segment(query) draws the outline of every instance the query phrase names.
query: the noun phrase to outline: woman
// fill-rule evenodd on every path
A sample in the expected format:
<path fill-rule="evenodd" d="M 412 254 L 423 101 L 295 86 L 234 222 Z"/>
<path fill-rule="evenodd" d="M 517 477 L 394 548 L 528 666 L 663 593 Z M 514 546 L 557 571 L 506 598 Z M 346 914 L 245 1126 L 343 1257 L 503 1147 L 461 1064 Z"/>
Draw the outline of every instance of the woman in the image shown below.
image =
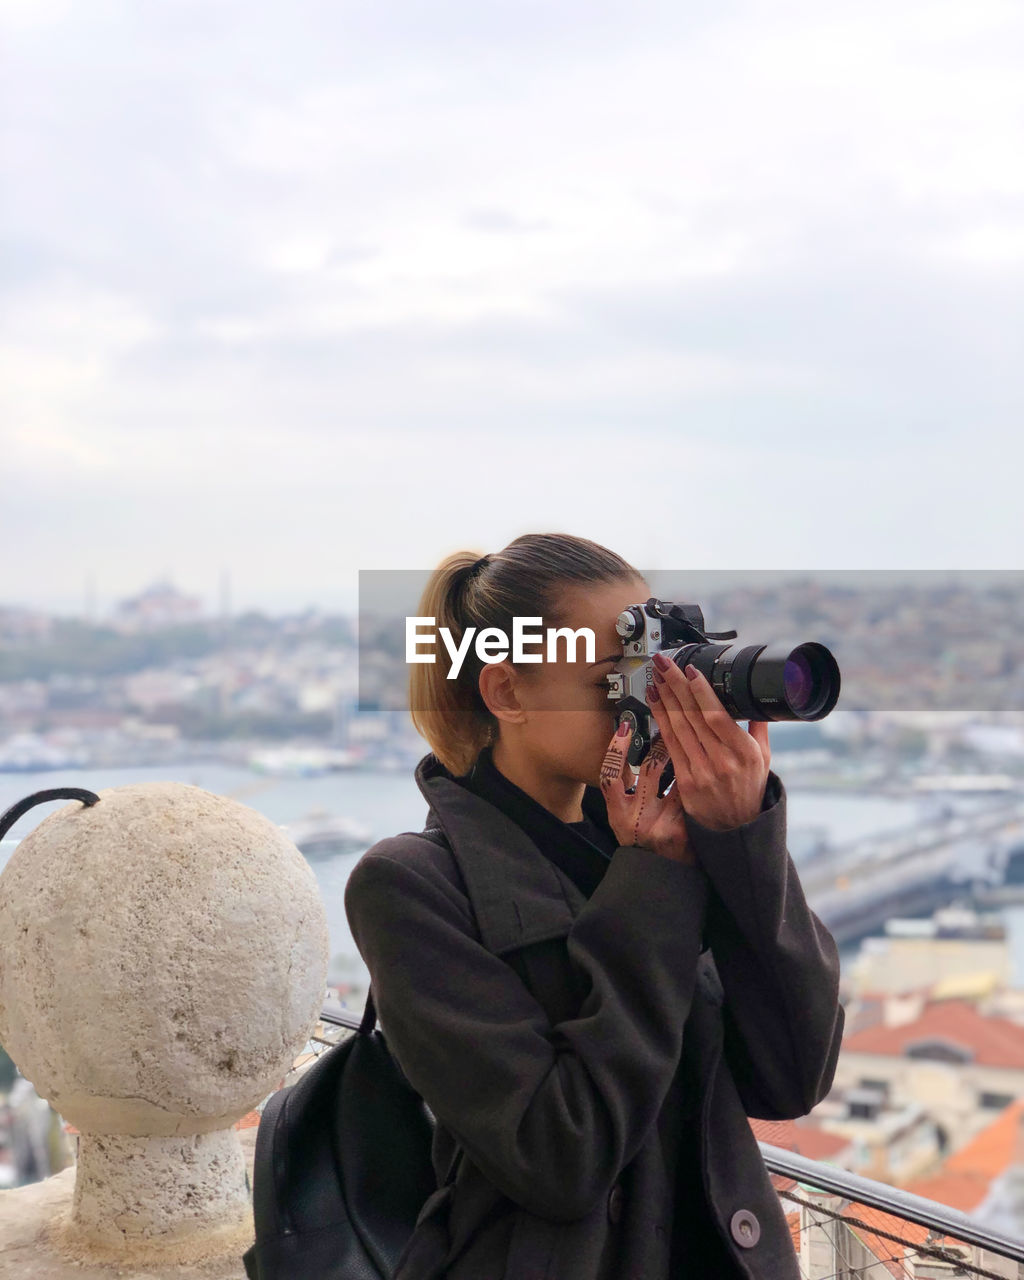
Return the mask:
<path fill-rule="evenodd" d="M 362 856 L 345 889 L 348 921 L 371 976 L 380 1021 L 396 1060 L 437 1118 L 433 1154 L 440 1190 L 428 1200 L 395 1274 L 398 1280 L 662 1280 L 691 1277 L 797 1280 L 799 1273 L 789 1231 L 747 1117 L 781 1119 L 805 1115 L 830 1089 L 843 1031 L 835 940 L 808 907 L 785 845 L 785 792 L 770 766 L 767 725 L 752 722 L 746 731 L 727 715 L 706 680 L 660 660 L 648 698 L 659 733 L 634 785 L 625 758 L 629 737 L 617 736 L 605 677 L 623 652 L 614 624 L 621 610 L 654 594 L 638 572 L 612 552 L 586 539 L 547 533 L 519 537 L 496 555 L 452 554 L 433 573 L 418 610 L 459 640 L 469 626 L 497 626 L 511 636 L 514 616 L 595 632 L 597 662 L 569 661 L 563 641 L 555 661 L 482 663 L 471 649 L 456 680 L 447 680 L 447 661 L 410 666 L 412 718 L 431 748 L 414 773 L 444 842 L 408 832 L 381 840 Z M 676 783 L 662 796 L 658 784 L 671 757 Z"/>

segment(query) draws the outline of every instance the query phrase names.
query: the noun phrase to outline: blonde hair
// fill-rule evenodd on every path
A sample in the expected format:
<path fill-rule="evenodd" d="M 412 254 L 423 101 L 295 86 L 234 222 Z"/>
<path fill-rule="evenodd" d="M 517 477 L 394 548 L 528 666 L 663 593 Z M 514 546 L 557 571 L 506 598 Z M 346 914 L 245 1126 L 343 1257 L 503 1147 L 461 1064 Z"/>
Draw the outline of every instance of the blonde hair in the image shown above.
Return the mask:
<path fill-rule="evenodd" d="M 435 630 L 446 626 L 457 646 L 468 627 L 498 626 L 511 635 L 514 617 L 542 617 L 542 627 L 564 625 L 558 600 L 559 589 L 569 583 L 598 584 L 643 577 L 635 568 L 617 554 L 591 540 L 567 534 L 523 534 L 499 552 L 485 556 L 473 551 L 460 551 L 446 556 L 432 573 L 419 602 L 418 616 L 435 618 Z M 483 663 L 471 645 L 456 679 L 447 679 L 451 663 L 445 648 L 440 646 L 434 663 L 410 664 L 409 699 L 411 721 L 441 763 L 456 777 L 468 773 L 482 748 L 497 739 L 498 722 L 479 693 L 479 676 Z"/>

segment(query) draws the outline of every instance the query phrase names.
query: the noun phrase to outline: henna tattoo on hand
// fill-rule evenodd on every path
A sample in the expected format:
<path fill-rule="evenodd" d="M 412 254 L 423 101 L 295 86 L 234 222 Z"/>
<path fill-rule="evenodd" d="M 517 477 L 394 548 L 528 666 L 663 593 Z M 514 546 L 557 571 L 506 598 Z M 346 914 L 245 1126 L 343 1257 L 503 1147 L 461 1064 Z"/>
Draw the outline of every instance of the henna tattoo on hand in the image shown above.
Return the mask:
<path fill-rule="evenodd" d="M 644 764 L 650 772 L 659 774 L 669 760 L 669 754 L 663 740 L 660 736 L 652 745 L 645 760 Z M 647 805 L 651 797 L 648 793 L 637 805 L 634 815 L 632 840 L 634 845 L 639 844 L 639 827 L 644 816 Z"/>
<path fill-rule="evenodd" d="M 602 780 L 613 781 L 620 776 L 622 757 L 615 749 L 609 748 L 606 752 L 601 768 L 600 776 Z"/>

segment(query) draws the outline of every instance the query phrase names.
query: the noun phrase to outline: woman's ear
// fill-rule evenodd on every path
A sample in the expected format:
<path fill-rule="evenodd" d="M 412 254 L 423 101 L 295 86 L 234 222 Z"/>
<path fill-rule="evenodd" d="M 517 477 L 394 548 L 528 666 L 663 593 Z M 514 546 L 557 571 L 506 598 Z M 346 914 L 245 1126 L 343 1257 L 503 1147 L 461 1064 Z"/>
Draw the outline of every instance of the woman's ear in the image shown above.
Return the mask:
<path fill-rule="evenodd" d="M 508 659 L 493 663 L 484 663 L 479 678 L 479 691 L 486 706 L 497 719 L 510 723 L 522 723 L 525 719 L 525 713 L 518 696 L 522 676 Z"/>

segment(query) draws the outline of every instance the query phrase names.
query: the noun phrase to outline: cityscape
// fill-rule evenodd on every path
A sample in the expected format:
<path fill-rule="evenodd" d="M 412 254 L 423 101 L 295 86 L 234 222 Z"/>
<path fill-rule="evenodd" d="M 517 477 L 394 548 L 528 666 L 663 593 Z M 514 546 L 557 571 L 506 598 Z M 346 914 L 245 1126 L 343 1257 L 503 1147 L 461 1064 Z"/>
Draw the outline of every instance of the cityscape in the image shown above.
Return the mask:
<path fill-rule="evenodd" d="M 404 619 L 385 633 L 378 622 L 308 610 L 286 616 L 209 609 L 201 599 L 163 580 L 117 603 L 105 618 L 69 617 L 0 604 L 0 770 L 30 770 L 81 765 L 157 764 L 199 756 L 298 772 L 345 767 L 404 768 L 423 749 L 405 710 Z M 1024 768 L 1019 726 L 1024 705 L 1024 595 L 1006 575 L 957 579 L 924 574 L 908 586 L 877 573 L 801 579 L 782 590 L 774 583 L 722 590 L 705 602 L 708 629 L 727 624 L 739 632 L 737 643 L 795 635 L 827 645 L 837 656 L 843 677 L 838 709 L 821 723 L 776 725 L 778 744 L 805 777 L 842 784 L 903 775 L 922 769 L 960 771 L 994 757 L 1015 776 Z"/>

